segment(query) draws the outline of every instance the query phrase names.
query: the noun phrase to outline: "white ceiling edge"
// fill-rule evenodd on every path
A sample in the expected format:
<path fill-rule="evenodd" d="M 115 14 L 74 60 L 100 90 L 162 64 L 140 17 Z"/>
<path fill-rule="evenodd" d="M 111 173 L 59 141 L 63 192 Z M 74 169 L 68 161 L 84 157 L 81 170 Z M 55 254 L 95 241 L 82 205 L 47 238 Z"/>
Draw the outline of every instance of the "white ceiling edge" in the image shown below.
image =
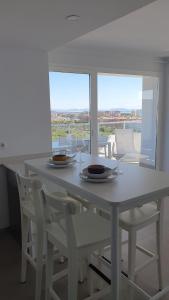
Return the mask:
<path fill-rule="evenodd" d="M 133 57 L 138 57 L 148 59 L 150 59 L 157 62 L 161 62 L 162 64 L 164 57 L 158 56 L 160 55 L 156 51 L 152 52 L 145 51 L 132 49 L 118 48 L 105 48 L 95 47 L 97 48 L 91 47 L 85 47 L 79 48 L 75 46 L 70 42 L 63 46 L 59 47 L 58 47 L 52 51 L 48 52 L 49 62 L 51 61 L 49 60 L 54 60 L 56 55 L 62 53 L 66 55 L 72 54 L 75 55 L 91 56 L 95 56 L 95 55 L 101 58 L 107 56 L 105 57 L 111 58 L 115 56 L 124 57 L 124 56 Z M 169 57 L 169 52 L 168 55 Z"/>
<path fill-rule="evenodd" d="M 139 54 L 136 52 L 129 53 L 124 51 L 120 52 L 118 51 L 114 51 L 108 54 L 107 53 L 95 52 L 91 53 L 90 51 L 79 51 L 79 49 L 73 49 L 70 47 L 59 47 L 53 54 L 48 55 L 49 69 L 51 71 L 76 72 L 97 72 L 123 74 L 141 74 L 139 73 L 148 75 L 160 73 L 163 71 L 164 60 L 160 58 L 151 56 L 146 54 Z"/>

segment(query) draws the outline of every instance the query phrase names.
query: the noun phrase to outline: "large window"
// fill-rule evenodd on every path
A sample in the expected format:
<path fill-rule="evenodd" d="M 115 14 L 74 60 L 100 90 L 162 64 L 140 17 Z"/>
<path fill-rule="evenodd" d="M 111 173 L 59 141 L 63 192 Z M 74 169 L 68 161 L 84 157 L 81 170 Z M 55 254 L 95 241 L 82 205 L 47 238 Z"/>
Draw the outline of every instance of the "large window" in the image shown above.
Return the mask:
<path fill-rule="evenodd" d="M 73 152 L 81 150 L 86 152 L 90 151 L 90 133 L 89 110 L 89 75 L 87 74 L 66 73 L 60 72 L 49 72 L 50 86 L 51 115 L 52 144 L 53 151 L 64 151 L 64 150 Z"/>
<path fill-rule="evenodd" d="M 115 159 L 120 159 L 135 163 L 141 162 L 143 164 L 155 167 L 156 149 L 156 128 L 158 93 L 158 77 L 108 74 L 101 74 L 92 73 L 91 75 L 87 74 L 56 72 L 50 72 L 50 89 L 51 111 L 52 145 L 54 151 L 60 151 L 64 150 L 73 152 L 78 151 L 98 153 L 98 155 Z"/>

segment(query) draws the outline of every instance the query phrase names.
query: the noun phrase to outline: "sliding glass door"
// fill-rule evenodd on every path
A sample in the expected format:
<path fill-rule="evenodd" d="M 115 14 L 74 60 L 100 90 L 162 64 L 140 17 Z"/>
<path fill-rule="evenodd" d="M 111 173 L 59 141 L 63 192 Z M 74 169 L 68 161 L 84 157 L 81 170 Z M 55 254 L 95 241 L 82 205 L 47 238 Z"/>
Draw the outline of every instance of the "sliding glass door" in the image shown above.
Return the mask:
<path fill-rule="evenodd" d="M 49 72 L 50 88 L 51 114 L 52 145 L 53 151 L 69 151 L 73 152 L 77 151 L 90 152 L 90 132 L 89 109 L 89 75 L 87 74 L 70 73 L 58 72 Z"/>
<path fill-rule="evenodd" d="M 158 78 L 152 77 L 122 75 L 106 74 L 99 74 L 98 77 L 98 154 L 101 156 L 105 156 L 113 158 L 120 158 L 125 161 L 135 163 L 141 163 L 155 168 L 156 140 L 157 103 L 158 101 Z"/>

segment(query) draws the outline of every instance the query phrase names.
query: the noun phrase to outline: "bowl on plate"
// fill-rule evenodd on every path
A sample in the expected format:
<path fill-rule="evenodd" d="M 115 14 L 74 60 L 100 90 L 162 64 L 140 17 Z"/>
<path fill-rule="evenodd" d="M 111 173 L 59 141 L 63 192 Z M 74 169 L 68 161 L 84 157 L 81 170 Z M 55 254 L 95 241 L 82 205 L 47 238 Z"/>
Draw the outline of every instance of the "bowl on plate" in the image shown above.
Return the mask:
<path fill-rule="evenodd" d="M 116 168 L 112 169 L 105 166 L 104 167 L 104 172 L 99 174 L 100 173 L 90 173 L 88 169 L 88 167 L 83 169 L 82 171 L 82 175 L 88 177 L 86 178 L 97 179 L 103 179 L 107 178 L 113 174 L 114 173 L 115 173 Z"/>
<path fill-rule="evenodd" d="M 88 173 L 93 174 L 101 174 L 105 172 L 105 166 L 97 164 L 93 164 L 95 165 L 90 165 L 87 167 L 88 171 Z"/>
<path fill-rule="evenodd" d="M 66 161 L 69 157 L 67 155 L 63 154 L 55 154 L 57 155 L 53 155 L 52 158 L 53 161 Z"/>
<path fill-rule="evenodd" d="M 49 162 L 53 163 L 54 164 L 67 164 L 73 161 L 73 157 L 68 156 L 64 154 L 55 154 L 57 155 L 53 155 L 49 160 Z"/>

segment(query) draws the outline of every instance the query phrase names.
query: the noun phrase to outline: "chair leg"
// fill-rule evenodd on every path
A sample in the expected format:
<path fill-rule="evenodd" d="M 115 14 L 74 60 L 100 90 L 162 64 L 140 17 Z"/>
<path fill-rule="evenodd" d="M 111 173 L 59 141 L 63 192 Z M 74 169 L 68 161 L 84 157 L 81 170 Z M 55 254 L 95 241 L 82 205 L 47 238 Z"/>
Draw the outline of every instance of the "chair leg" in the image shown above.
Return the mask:
<path fill-rule="evenodd" d="M 54 264 L 53 258 L 54 248 L 53 244 L 48 241 L 47 243 L 47 247 L 46 262 L 46 291 L 45 300 L 50 300 L 51 298 L 50 293 L 50 289 L 52 289 L 53 285 L 52 279 L 53 273 L 53 262 Z"/>
<path fill-rule="evenodd" d="M 158 257 L 157 264 L 158 275 L 159 285 L 159 289 L 160 291 L 163 287 L 162 270 L 162 261 L 161 244 L 162 244 L 161 231 L 160 221 L 157 221 L 156 224 L 156 235 L 157 249 L 157 253 Z"/>
<path fill-rule="evenodd" d="M 120 273 L 122 270 L 122 230 L 123 229 L 119 228 L 119 255 L 120 269 Z"/>
<path fill-rule="evenodd" d="M 39 261 L 37 263 L 36 278 L 36 285 L 35 296 L 35 300 L 40 300 L 41 296 L 42 280 L 43 269 L 42 258 L 40 257 Z"/>
<path fill-rule="evenodd" d="M 79 261 L 76 250 L 75 252 L 74 250 L 73 254 L 72 252 L 68 258 L 68 300 L 77 300 L 78 298 L 78 263 Z"/>
<path fill-rule="evenodd" d="M 129 234 L 128 245 L 128 277 L 129 279 L 134 281 L 135 275 L 135 271 L 136 255 L 136 231 L 134 230 L 130 230 L 128 234 Z"/>
<path fill-rule="evenodd" d="M 27 244 L 28 240 L 29 228 L 30 223 L 28 218 L 24 215 L 22 215 L 22 251 L 21 268 L 21 283 L 27 282 L 26 281 L 27 266 L 27 262 L 26 255 L 25 255 L 27 251 Z"/>
<path fill-rule="evenodd" d="M 135 279 L 135 273 L 136 255 L 136 231 L 134 230 L 130 230 L 128 233 L 129 237 L 128 238 L 128 279 L 134 281 Z M 129 298 L 130 300 L 134 300 L 134 290 L 131 286 L 129 289 Z"/>
<path fill-rule="evenodd" d="M 88 275 L 88 288 L 89 296 L 92 296 L 94 293 L 94 275 L 92 270 L 89 270 Z"/>
<path fill-rule="evenodd" d="M 35 300 L 40 300 L 41 296 L 42 281 L 43 269 L 43 236 L 41 236 L 40 233 L 38 237 L 37 235 L 36 252 L 36 281 L 35 296 Z"/>
<path fill-rule="evenodd" d="M 85 279 L 85 267 L 84 269 L 85 265 L 84 266 L 85 262 L 83 260 L 80 262 L 79 271 L 79 281 L 78 279 L 79 283 L 83 283 Z"/>
<path fill-rule="evenodd" d="M 98 278 L 97 281 L 97 288 L 98 290 L 102 290 L 103 286 L 103 280 L 100 278 Z M 98 250 L 98 254 L 100 257 L 104 256 L 104 249 L 102 248 Z M 101 261 L 99 258 L 98 265 L 98 269 L 101 270 Z"/>
<path fill-rule="evenodd" d="M 94 293 L 94 277 L 93 270 L 89 267 L 90 261 L 90 255 L 89 255 L 87 264 L 88 268 L 87 269 L 87 281 L 89 296 L 92 296 Z"/>

